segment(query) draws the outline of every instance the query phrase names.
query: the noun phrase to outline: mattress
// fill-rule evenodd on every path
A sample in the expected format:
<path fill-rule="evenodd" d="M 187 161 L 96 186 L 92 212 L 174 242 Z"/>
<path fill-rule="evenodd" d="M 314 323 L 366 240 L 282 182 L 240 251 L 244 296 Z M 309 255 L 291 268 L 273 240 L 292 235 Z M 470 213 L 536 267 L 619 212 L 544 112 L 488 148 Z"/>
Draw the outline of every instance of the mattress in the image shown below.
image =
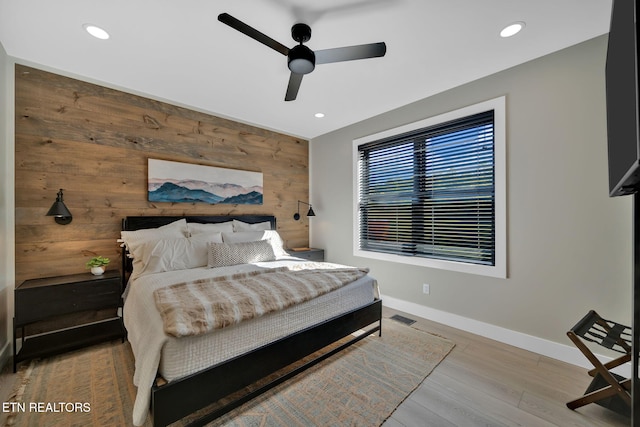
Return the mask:
<path fill-rule="evenodd" d="M 376 295 L 376 283 L 369 275 L 329 293 L 300 304 L 288 308 L 280 312 L 276 312 L 203 335 L 180 338 L 169 338 L 162 350 L 159 368 L 159 372 L 164 379 L 169 381 L 192 374 L 219 363 L 331 318 L 363 306 L 373 301 Z"/>

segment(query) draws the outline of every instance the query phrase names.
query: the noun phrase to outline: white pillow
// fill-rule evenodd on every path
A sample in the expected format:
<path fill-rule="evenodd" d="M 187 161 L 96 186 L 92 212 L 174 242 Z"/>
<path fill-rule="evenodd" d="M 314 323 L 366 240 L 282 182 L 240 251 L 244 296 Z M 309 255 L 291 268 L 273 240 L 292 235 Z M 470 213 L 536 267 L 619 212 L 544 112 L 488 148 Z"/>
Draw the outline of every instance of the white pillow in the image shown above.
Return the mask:
<path fill-rule="evenodd" d="M 133 254 L 136 246 L 150 240 L 167 239 L 184 238 L 188 237 L 188 231 L 186 219 L 181 219 L 172 223 L 156 228 L 142 229 L 130 231 L 121 231 L 121 238 L 129 252 Z"/>
<path fill-rule="evenodd" d="M 262 240 L 268 240 L 272 247 L 274 253 L 277 258 L 290 256 L 284 249 L 284 244 L 282 239 L 276 230 L 264 230 L 262 231 L 249 231 L 229 233 L 223 232 L 222 234 L 222 238 L 225 243 L 231 243 L 248 242 Z"/>
<path fill-rule="evenodd" d="M 254 263 L 264 261 L 272 261 L 276 259 L 270 243 L 265 240 L 259 240 L 257 241 L 235 243 L 214 243 L 212 242 L 208 244 L 208 267 L 219 267 Z"/>
<path fill-rule="evenodd" d="M 237 232 L 248 231 L 271 230 L 271 223 L 268 221 L 257 223 L 252 224 L 243 222 L 238 220 L 233 220 L 233 231 Z"/>
<path fill-rule="evenodd" d="M 134 251 L 132 279 L 148 274 L 170 271 L 188 269 L 207 266 L 208 260 L 208 243 L 213 242 L 222 243 L 221 233 L 205 233 L 187 238 L 150 240 L 135 246 Z"/>
<path fill-rule="evenodd" d="M 220 232 L 233 232 L 233 222 L 231 221 L 220 223 L 193 223 L 191 222 L 187 224 L 190 236 L 203 233 Z"/>

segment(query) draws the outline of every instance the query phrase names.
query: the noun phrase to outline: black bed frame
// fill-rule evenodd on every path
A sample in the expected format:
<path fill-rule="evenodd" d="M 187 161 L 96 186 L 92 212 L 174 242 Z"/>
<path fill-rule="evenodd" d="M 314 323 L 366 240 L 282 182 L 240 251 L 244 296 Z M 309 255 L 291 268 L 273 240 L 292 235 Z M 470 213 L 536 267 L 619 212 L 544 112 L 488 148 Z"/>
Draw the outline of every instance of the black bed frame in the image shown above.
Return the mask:
<path fill-rule="evenodd" d="M 151 409 L 154 426 L 165 426 L 176 421 L 244 388 L 269 375 L 344 338 L 357 331 L 366 328 L 365 332 L 349 339 L 340 345 L 287 372 L 257 389 L 236 398 L 213 412 L 209 413 L 189 425 L 201 426 L 228 412 L 338 352 L 376 332 L 381 335 L 382 321 L 382 300 L 377 299 L 368 305 L 325 321 L 264 346 L 186 377 L 160 385 L 156 382 L 151 389 Z M 158 227 L 183 218 L 188 222 L 209 223 L 219 223 L 235 219 L 249 223 L 257 223 L 269 221 L 272 229 L 276 230 L 276 220 L 274 216 L 259 215 L 241 216 L 138 216 L 124 218 L 122 226 L 122 230 L 133 230 Z M 123 285 L 131 270 L 130 261 L 123 250 L 122 259 Z"/>

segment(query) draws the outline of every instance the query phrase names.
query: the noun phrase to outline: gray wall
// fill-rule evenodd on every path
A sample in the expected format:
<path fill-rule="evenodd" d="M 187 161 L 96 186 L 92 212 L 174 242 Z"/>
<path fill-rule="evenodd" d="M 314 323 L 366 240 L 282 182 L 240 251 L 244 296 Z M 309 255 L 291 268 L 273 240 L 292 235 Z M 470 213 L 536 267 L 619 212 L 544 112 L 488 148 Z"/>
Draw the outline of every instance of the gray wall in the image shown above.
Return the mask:
<path fill-rule="evenodd" d="M 442 93 L 312 140 L 311 145 L 311 200 L 317 216 L 311 221 L 311 241 L 313 246 L 325 248 L 328 261 L 370 267 L 384 295 L 436 311 L 498 327 L 567 345 L 566 330 L 593 307 L 603 316 L 631 324 L 631 197 L 608 198 L 604 69 L 607 38 L 603 36 Z M 507 98 L 507 165 L 508 279 L 499 279 L 355 257 L 352 251 L 352 140 L 367 135 L 503 95 Z M 431 284 L 431 295 L 422 294 L 422 282 Z"/>

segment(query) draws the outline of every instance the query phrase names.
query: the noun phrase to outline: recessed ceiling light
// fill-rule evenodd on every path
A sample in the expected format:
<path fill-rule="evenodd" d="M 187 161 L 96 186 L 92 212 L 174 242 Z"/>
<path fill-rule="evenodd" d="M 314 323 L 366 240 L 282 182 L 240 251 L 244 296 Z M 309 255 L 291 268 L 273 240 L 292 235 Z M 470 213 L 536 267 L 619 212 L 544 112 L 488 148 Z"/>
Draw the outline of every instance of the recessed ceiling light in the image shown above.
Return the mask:
<path fill-rule="evenodd" d="M 110 37 L 108 33 L 103 29 L 99 27 L 92 24 L 84 24 L 83 27 L 90 35 L 99 39 L 105 40 L 109 38 Z"/>
<path fill-rule="evenodd" d="M 525 22 L 516 22 L 507 26 L 500 32 L 500 36 L 504 38 L 510 37 L 515 35 L 521 31 L 525 26 Z"/>
<path fill-rule="evenodd" d="M 317 113 L 316 112 L 314 116 L 317 118 L 321 118 L 325 117 L 325 114 L 320 112 Z"/>

